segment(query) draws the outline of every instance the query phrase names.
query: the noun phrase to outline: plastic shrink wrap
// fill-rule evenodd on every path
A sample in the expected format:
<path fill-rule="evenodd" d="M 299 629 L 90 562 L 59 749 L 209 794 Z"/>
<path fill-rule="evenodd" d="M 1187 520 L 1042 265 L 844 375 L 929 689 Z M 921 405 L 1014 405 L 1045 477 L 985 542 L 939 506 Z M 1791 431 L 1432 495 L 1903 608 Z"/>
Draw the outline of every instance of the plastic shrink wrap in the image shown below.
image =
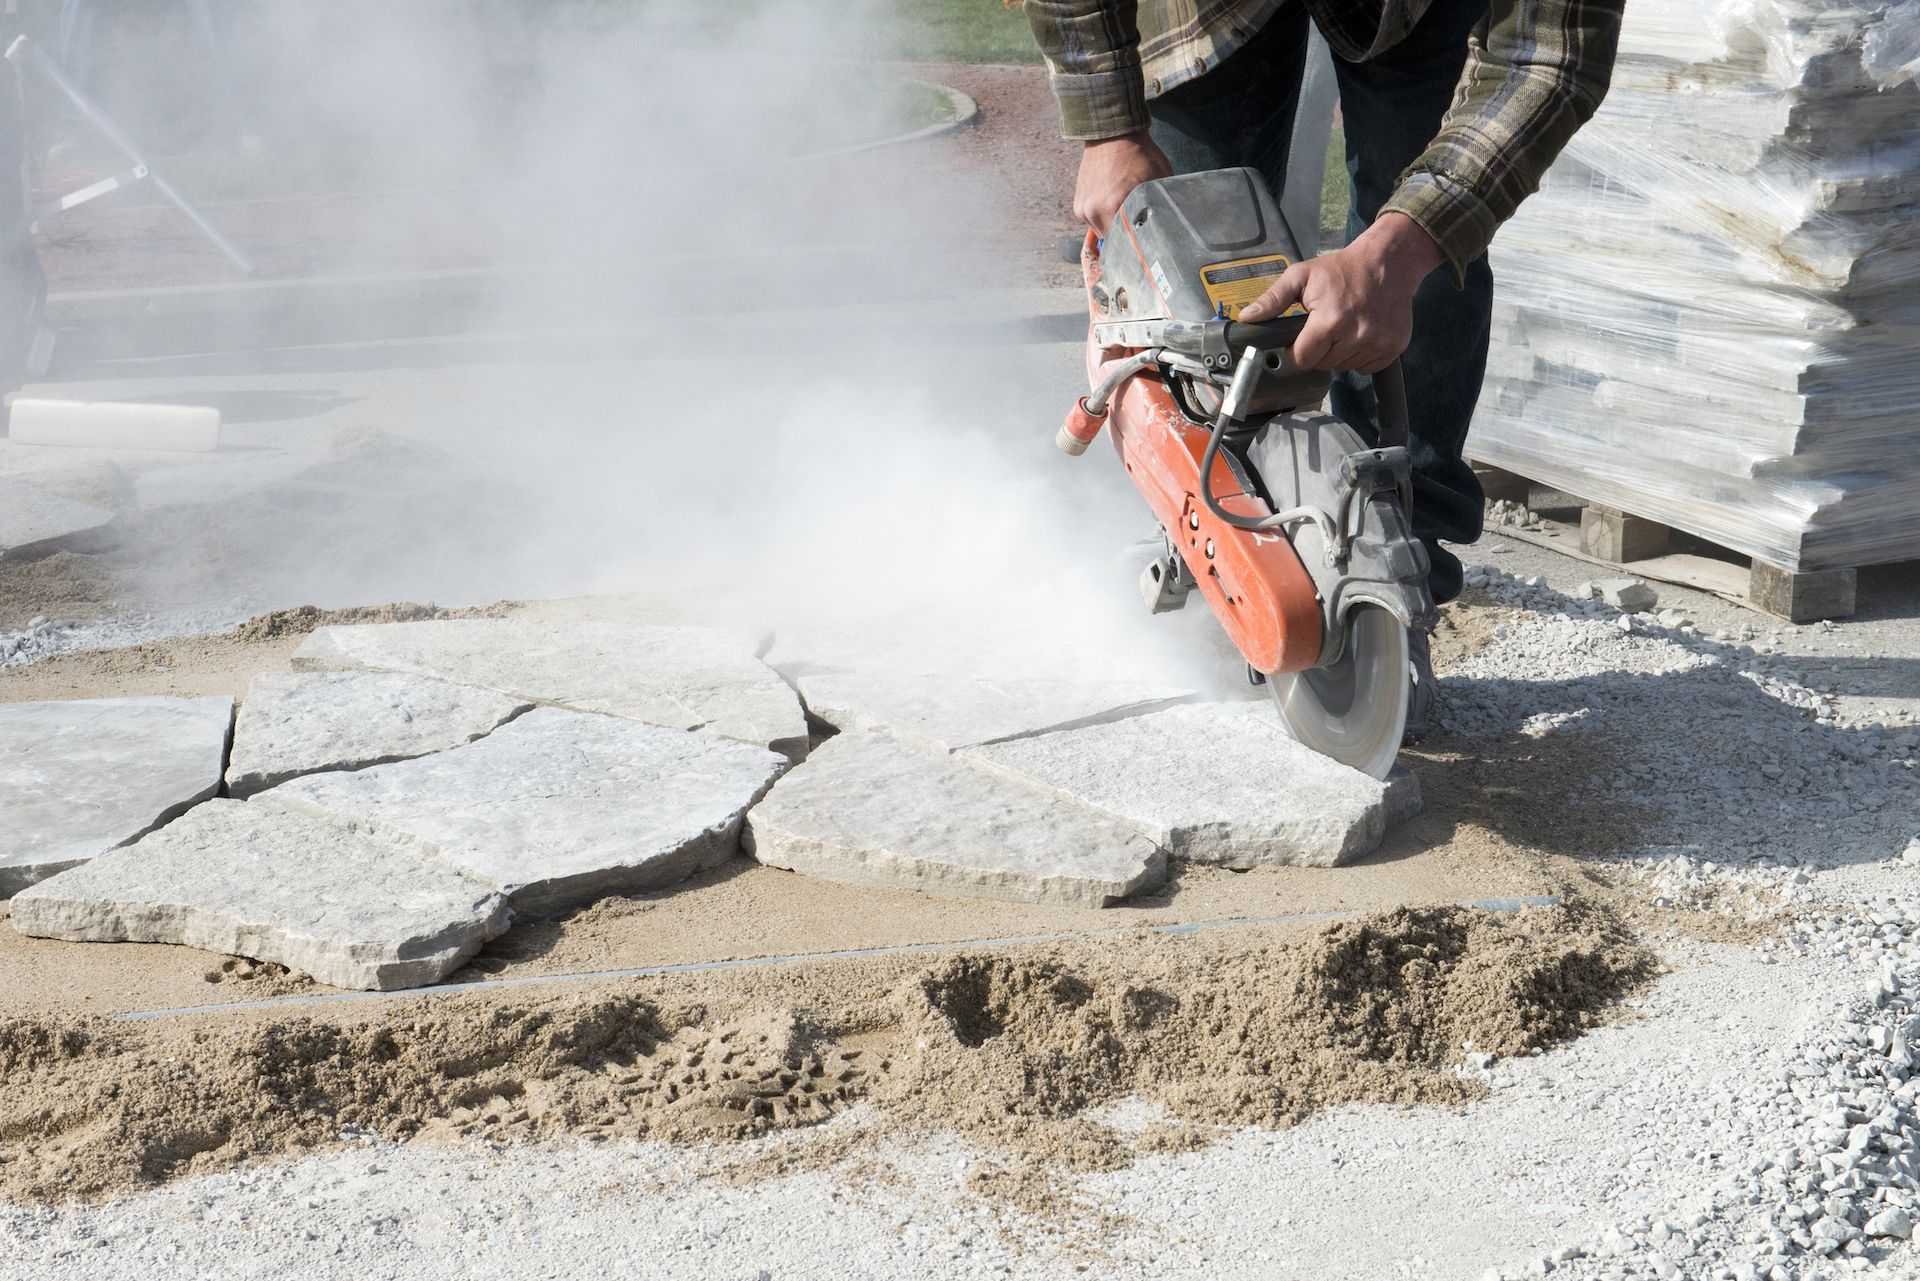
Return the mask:
<path fill-rule="evenodd" d="M 1920 557 L 1920 91 L 1920 0 L 1864 4 L 1811 0 L 1631 0 L 1610 96 L 1495 242 L 1494 346 L 1468 455 L 1790 569 L 1838 568 Z"/>

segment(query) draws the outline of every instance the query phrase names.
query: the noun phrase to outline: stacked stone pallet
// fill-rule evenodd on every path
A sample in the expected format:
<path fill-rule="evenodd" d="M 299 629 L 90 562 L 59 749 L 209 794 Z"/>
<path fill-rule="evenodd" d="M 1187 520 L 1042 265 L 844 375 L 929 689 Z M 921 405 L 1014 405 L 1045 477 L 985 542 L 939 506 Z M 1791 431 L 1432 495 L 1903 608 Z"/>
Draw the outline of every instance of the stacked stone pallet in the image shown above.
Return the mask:
<path fill-rule="evenodd" d="M 1710 0 L 1640 0 L 1628 7 L 1613 87 L 1606 103 L 1494 245 L 1498 295 L 1487 383 L 1469 446 L 1470 456 L 1611 507 L 1664 523 L 1788 570 L 1836 569 L 1920 556 L 1920 276 L 1920 0 Z"/>

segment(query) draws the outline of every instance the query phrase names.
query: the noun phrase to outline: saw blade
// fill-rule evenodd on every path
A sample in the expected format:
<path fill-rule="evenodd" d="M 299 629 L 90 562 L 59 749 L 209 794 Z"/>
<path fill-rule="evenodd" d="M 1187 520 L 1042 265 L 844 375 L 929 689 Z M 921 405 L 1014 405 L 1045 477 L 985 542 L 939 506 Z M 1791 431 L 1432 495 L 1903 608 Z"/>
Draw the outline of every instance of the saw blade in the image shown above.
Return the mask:
<path fill-rule="evenodd" d="M 1299 743 L 1381 780 L 1393 767 L 1402 742 L 1411 694 L 1409 644 L 1406 629 L 1384 608 L 1363 604 L 1349 616 L 1343 657 L 1330 666 L 1274 675 L 1267 683 L 1285 728 Z"/>

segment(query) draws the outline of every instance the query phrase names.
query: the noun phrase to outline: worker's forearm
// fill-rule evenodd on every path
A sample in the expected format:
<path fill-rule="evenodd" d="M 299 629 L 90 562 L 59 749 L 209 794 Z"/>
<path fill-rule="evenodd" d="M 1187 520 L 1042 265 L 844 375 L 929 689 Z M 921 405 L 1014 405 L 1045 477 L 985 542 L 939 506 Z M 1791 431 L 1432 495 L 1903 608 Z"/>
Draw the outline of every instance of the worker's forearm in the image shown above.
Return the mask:
<path fill-rule="evenodd" d="M 1485 249 L 1494 232 L 1536 188 L 1552 161 L 1604 98 L 1617 47 L 1622 0 L 1493 0 L 1487 28 L 1471 47 L 1454 107 L 1447 113 L 1438 136 L 1410 168 L 1384 208 L 1412 219 L 1440 245 L 1457 278 Z"/>
<path fill-rule="evenodd" d="M 1350 251 L 1359 253 L 1375 263 L 1382 276 L 1406 283 L 1410 290 L 1446 260 L 1446 255 L 1433 236 L 1412 219 L 1400 213 L 1389 211 L 1378 219 L 1349 246 Z"/>

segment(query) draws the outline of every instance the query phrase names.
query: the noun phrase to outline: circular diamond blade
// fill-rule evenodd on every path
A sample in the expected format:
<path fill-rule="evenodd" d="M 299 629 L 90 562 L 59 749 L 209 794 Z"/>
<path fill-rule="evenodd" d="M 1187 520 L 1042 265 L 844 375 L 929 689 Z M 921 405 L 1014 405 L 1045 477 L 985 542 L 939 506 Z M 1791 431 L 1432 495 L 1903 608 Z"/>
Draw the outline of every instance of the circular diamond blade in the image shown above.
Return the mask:
<path fill-rule="evenodd" d="M 1267 683 L 1285 728 L 1300 743 L 1382 780 L 1393 766 L 1402 742 L 1411 693 L 1409 646 L 1406 630 L 1387 610 L 1376 606 L 1357 606 L 1348 619 L 1348 633 L 1342 658 L 1331 666 L 1272 676 Z"/>

